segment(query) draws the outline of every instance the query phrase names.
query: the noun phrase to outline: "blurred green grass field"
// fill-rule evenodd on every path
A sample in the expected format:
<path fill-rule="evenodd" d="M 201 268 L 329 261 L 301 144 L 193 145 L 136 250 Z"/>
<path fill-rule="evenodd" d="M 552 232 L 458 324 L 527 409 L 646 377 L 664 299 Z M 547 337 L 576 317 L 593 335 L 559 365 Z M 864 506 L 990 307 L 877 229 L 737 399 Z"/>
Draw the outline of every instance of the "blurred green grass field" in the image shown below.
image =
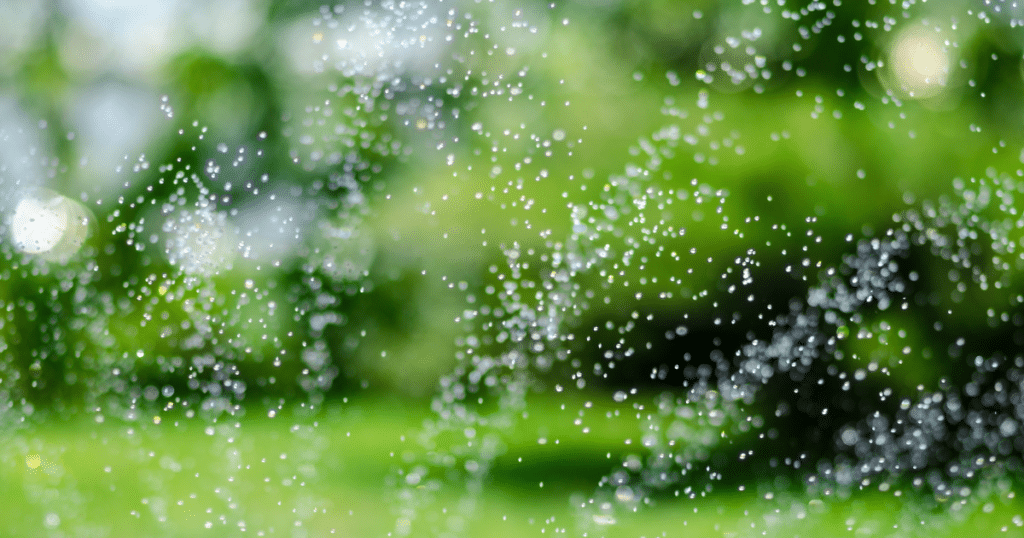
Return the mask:
<path fill-rule="evenodd" d="M 315 419 L 283 414 L 273 418 L 251 416 L 214 423 L 166 415 L 158 425 L 147 417 L 131 424 L 109 418 L 100 423 L 78 419 L 23 428 L 0 445 L 0 481 L 3 485 L 0 537 L 37 537 L 42 530 L 76 529 L 63 535 L 76 537 L 309 536 L 384 537 L 396 529 L 399 488 L 387 485 L 401 463 L 417 451 L 416 430 L 428 416 L 415 402 L 367 398 L 329 404 Z M 754 477 L 747 492 L 718 488 L 707 496 L 681 500 L 664 495 L 634 511 L 619 508 L 612 524 L 569 503 L 592 499 L 595 481 L 620 461 L 632 421 L 611 419 L 583 434 L 558 399 L 533 400 L 529 415 L 506 433 L 504 456 L 499 457 L 476 504 L 466 505 L 458 484 L 443 480 L 440 489 L 417 504 L 409 536 L 428 536 L 433 518 L 462 510 L 465 535 L 479 537 L 567 535 L 592 537 L 787 536 L 817 537 L 846 536 L 1020 536 L 1024 505 L 1018 497 L 985 494 L 985 482 L 958 507 L 908 494 L 900 497 L 867 489 L 842 500 L 777 489 L 769 495 L 753 491 L 772 477 Z M 35 470 L 26 458 L 39 454 Z"/>

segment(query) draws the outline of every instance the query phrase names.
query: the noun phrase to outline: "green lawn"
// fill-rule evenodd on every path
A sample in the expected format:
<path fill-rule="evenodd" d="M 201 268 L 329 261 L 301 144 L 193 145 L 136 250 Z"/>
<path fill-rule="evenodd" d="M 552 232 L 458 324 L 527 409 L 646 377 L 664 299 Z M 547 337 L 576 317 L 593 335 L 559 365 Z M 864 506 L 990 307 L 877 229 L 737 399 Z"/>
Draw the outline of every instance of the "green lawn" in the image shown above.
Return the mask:
<path fill-rule="evenodd" d="M 149 418 L 132 424 L 108 418 L 100 424 L 82 419 L 59 424 L 53 421 L 10 434 L 0 446 L 0 537 L 66 537 L 318 536 L 383 537 L 396 528 L 399 488 L 386 485 L 402 461 L 417 456 L 416 429 L 426 417 L 424 406 L 403 401 L 358 400 L 330 405 L 315 420 L 282 414 L 273 419 L 251 415 L 214 424 L 165 414 L 158 425 Z M 586 502 L 594 494 L 593 479 L 613 468 L 636 420 L 611 420 L 584 435 L 573 424 L 571 406 L 544 399 L 530 404 L 531 415 L 506 432 L 506 449 L 476 505 L 461 504 L 460 483 L 447 483 L 418 504 L 410 536 L 431 536 L 430 523 L 453 514 L 462 515 L 464 536 L 489 537 L 565 535 L 594 537 L 779 536 L 961 536 L 1022 535 L 1024 502 L 1005 493 L 977 494 L 961 506 L 929 507 L 919 499 L 875 491 L 833 501 L 779 492 L 766 499 L 767 485 L 759 493 L 717 490 L 705 498 L 678 500 L 668 497 L 633 512 L 620 509 L 613 524 L 573 508 L 569 501 Z M 29 469 L 27 455 L 40 455 L 37 468 Z"/>

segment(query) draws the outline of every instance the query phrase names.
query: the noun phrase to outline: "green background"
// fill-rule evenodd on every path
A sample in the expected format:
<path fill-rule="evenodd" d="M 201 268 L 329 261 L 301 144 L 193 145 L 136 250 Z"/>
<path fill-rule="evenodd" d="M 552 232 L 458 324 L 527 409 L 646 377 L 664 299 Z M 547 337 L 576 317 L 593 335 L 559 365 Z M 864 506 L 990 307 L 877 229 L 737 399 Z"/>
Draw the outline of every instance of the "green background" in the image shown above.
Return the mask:
<path fill-rule="evenodd" d="M 932 232 L 969 240 L 969 265 L 922 241 L 900 260 L 900 275 L 915 275 L 906 310 L 864 308 L 850 337 L 835 346 L 849 358 L 825 363 L 851 375 L 871 362 L 887 366 L 841 395 L 831 386 L 805 400 L 840 411 L 834 422 L 809 426 L 810 410 L 769 422 L 779 443 L 750 434 L 710 445 L 710 461 L 726 468 L 748 449 L 768 457 L 835 458 L 839 428 L 876 410 L 894 413 L 903 398 L 972 381 L 974 355 L 1011 357 L 1023 341 L 1018 256 L 986 238 L 1002 225 L 1010 243 L 1021 240 L 1013 193 L 1021 191 L 1022 42 L 1011 15 L 971 11 L 955 1 L 908 6 L 855 1 L 798 7 L 640 0 L 465 4 L 481 32 L 461 34 L 437 62 L 462 76 L 457 83 L 394 87 L 387 119 L 370 111 L 344 86 L 360 80 L 330 68 L 314 73 L 322 8 L 301 2 L 235 2 L 219 8 L 185 4 L 141 16 L 115 10 L 94 20 L 88 3 L 2 3 L 12 44 L 0 50 L 0 120 L 5 121 L 0 188 L 12 193 L 33 184 L 81 201 L 97 217 L 89 244 L 67 264 L 45 263 L 0 242 L 0 405 L 2 488 L 15 500 L 0 516 L 4 536 L 83 536 L 190 535 L 222 513 L 283 535 L 379 535 L 393 530 L 403 474 L 423 455 L 416 443 L 444 375 L 468 376 L 473 354 L 498 357 L 509 348 L 497 324 L 513 302 L 535 307 L 554 243 L 573 238 L 573 205 L 607 218 L 606 205 L 623 210 L 614 227 L 591 240 L 612 252 L 608 264 L 571 275 L 580 309 L 561 330 L 577 337 L 547 348 L 571 357 L 531 371 L 524 416 L 513 408 L 511 429 L 494 426 L 502 446 L 465 535 L 530 535 L 585 527 L 570 500 L 575 492 L 589 500 L 598 482 L 639 450 L 623 442 L 643 437 L 642 409 L 663 394 L 684 396 L 684 353 L 704 365 L 716 351 L 732 354 L 751 338 L 771 338 L 769 320 L 821 283 L 864 240 L 894 227 L 894 215 L 966 199 L 985 181 L 998 200 Z M 1019 527 L 1020 504 L 998 471 L 954 510 L 926 489 L 909 487 L 907 497 L 862 492 L 836 501 L 802 484 L 803 472 L 790 469 L 766 476 L 764 465 L 728 472 L 709 499 L 678 501 L 675 486 L 651 494 L 651 507 L 617 512 L 618 524 L 591 532 L 607 536 L 706 535 L 768 531 L 777 535 L 829 536 L 846 530 L 954 535 L 971 526 Z M 225 211 L 235 209 L 264 225 L 253 245 L 281 241 L 283 248 L 192 281 L 162 254 L 157 208 L 181 196 L 193 207 L 196 182 L 174 183 L 177 171 L 198 174 Z M 940 27 L 953 64 L 946 92 L 920 101 L 893 91 L 885 69 L 866 66 L 887 56 L 900 29 Z M 414 536 L 459 510 L 463 477 L 454 472 L 418 502 Z M 711 84 L 694 76 L 714 61 L 746 62 L 761 56 L 772 76 L 732 84 L 719 71 Z M 789 387 L 778 380 L 739 412 L 770 419 Z M 636 208 L 628 176 L 648 170 L 652 198 L 676 203 Z M 465 400 L 485 417 L 505 393 L 472 383 Z M 201 317 L 206 300 L 214 328 L 195 346 L 183 324 Z M 608 412 L 585 435 L 574 423 L 584 401 Z M 34 452 L 61 469 L 50 474 L 26 470 L 23 457 Z M 204 408 L 210 382 L 223 385 L 227 408 Z M 746 256 L 754 258 L 751 286 L 731 291 Z M 288 453 L 301 460 L 262 471 L 256 461 Z M 338 273 L 322 264 L 330 252 L 354 264 Z M 332 243 L 329 227 L 346 228 L 356 239 Z M 1007 474 L 1013 479 L 1020 446 L 1010 450 Z M 520 299 L 499 293 L 510 280 L 519 286 Z M 277 219 L 270 192 L 291 212 Z M 617 403 L 614 393 L 636 389 L 639 395 Z M 494 42 L 519 49 L 484 54 Z M 61 525 L 45 526 L 49 513 L 60 513 Z M 506 249 L 522 253 L 510 269 Z"/>

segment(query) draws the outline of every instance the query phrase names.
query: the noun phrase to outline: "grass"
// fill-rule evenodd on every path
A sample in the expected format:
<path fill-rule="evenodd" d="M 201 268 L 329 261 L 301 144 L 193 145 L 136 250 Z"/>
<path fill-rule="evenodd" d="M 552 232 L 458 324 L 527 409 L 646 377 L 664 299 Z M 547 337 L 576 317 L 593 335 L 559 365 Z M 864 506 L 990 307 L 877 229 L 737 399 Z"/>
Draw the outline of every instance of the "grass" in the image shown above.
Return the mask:
<path fill-rule="evenodd" d="M 424 407 L 407 402 L 365 399 L 331 405 L 314 420 L 281 414 L 274 418 L 252 415 L 216 423 L 165 415 L 157 425 L 151 419 L 129 422 L 107 418 L 101 424 L 85 417 L 60 423 L 53 421 L 11 433 L 0 446 L 0 536 L 6 538 L 56 536 L 84 538 L 227 536 L 384 537 L 395 529 L 399 489 L 387 484 L 402 464 L 419 454 L 414 434 L 427 416 Z M 458 481 L 443 482 L 439 490 L 419 501 L 410 536 L 430 536 L 433 525 L 447 525 L 455 515 L 464 534 L 475 538 L 562 535 L 596 537 L 781 536 L 905 536 L 1022 535 L 1024 502 L 1006 491 L 980 492 L 958 506 L 939 506 L 910 494 L 898 497 L 889 492 L 862 492 L 847 499 L 813 498 L 804 493 L 770 492 L 764 480 L 760 491 L 723 491 L 692 499 L 661 498 L 635 511 L 619 508 L 614 523 L 577 510 L 571 503 L 591 505 L 596 479 L 614 468 L 623 452 L 623 439 L 638 428 L 636 421 L 604 409 L 594 411 L 604 419 L 584 435 L 573 421 L 579 407 L 541 400 L 530 406 L 531 414 L 505 433 L 506 448 L 476 504 L 465 505 Z M 31 470 L 25 457 L 39 454 L 39 464 Z"/>

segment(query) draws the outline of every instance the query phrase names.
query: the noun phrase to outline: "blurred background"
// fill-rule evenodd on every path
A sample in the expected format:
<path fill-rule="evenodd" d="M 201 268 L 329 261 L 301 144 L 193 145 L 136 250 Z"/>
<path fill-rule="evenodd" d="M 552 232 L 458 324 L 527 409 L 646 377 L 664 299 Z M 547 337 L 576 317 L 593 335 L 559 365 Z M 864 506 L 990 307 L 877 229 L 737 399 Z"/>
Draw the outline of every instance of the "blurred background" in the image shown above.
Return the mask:
<path fill-rule="evenodd" d="M 658 504 L 635 519 L 637 532 L 666 531 L 685 523 L 672 499 L 716 481 L 739 496 L 690 518 L 707 533 L 732 532 L 767 495 L 788 492 L 808 507 L 807 475 L 864 458 L 872 413 L 895 417 L 932 393 L 959 394 L 996 437 L 938 436 L 914 469 L 939 470 L 942 484 L 965 478 L 950 463 L 994 456 L 1018 478 L 1021 348 L 1024 344 L 1018 194 L 1024 187 L 1024 59 L 1019 6 L 1005 3 L 735 2 L 644 0 L 441 2 L 163 1 L 0 1 L 0 428 L 12 440 L 0 453 L 22 510 L 0 516 L 0 532 L 13 536 L 120 536 L 124 517 L 156 535 L 177 536 L 196 525 L 255 529 L 280 535 L 378 535 L 381 520 L 393 532 L 429 536 L 414 521 L 425 518 L 451 534 L 509 532 L 508 516 L 533 531 L 573 528 L 571 504 L 595 504 L 594 489 L 610 485 L 622 506 Z M 271 471 L 254 471 L 286 504 L 278 513 L 218 491 L 239 475 L 202 468 L 205 451 L 236 460 L 235 436 L 248 441 L 244 454 L 303 454 Z M 801 374 L 766 376 L 754 396 L 707 404 L 705 382 L 723 388 L 757 344 L 785 338 L 793 360 L 814 348 Z M 731 473 L 651 479 L 660 440 L 647 442 L 653 408 L 678 419 L 704 404 L 706 413 L 673 437 L 693 449 L 678 465 L 736 469 Z M 844 281 L 881 275 L 880 294 L 843 305 L 818 299 Z M 610 536 L 627 535 L 631 518 L 600 509 L 590 520 Z M 395 513 L 353 500 L 385 496 L 387 482 L 404 492 Z M 804 531 L 823 536 L 852 516 L 829 510 Z M 460 504 L 462 480 L 484 483 L 482 507 Z M 987 520 L 999 531 L 1021 507 L 1006 499 Z M 887 466 L 884 492 L 914 480 Z M 538 506 L 509 508 L 494 500 L 509 492 Z M 137 471 L 103 477 L 119 459 L 135 462 Z M 482 523 L 470 528 L 430 501 Z M 466 471 L 430 473 L 449 458 Z M 953 533 L 963 521 L 946 517 L 932 521 Z M 115 490 L 119 496 L 108 513 L 95 507 Z M 639 486 L 612 472 L 622 467 L 641 478 Z M 332 490 L 355 475 L 358 492 Z M 303 476 L 315 493 L 290 493 Z M 417 501 L 421 485 L 441 499 Z M 868 514 L 892 496 L 857 507 Z M 891 252 L 870 242 L 897 238 Z M 561 520 L 543 511 L 555 498 Z M 915 524 L 934 507 L 922 501 Z M 885 515 L 862 518 L 879 529 Z M 491 454 L 484 432 L 498 433 Z M 75 498 L 56 511 L 54 498 Z"/>

